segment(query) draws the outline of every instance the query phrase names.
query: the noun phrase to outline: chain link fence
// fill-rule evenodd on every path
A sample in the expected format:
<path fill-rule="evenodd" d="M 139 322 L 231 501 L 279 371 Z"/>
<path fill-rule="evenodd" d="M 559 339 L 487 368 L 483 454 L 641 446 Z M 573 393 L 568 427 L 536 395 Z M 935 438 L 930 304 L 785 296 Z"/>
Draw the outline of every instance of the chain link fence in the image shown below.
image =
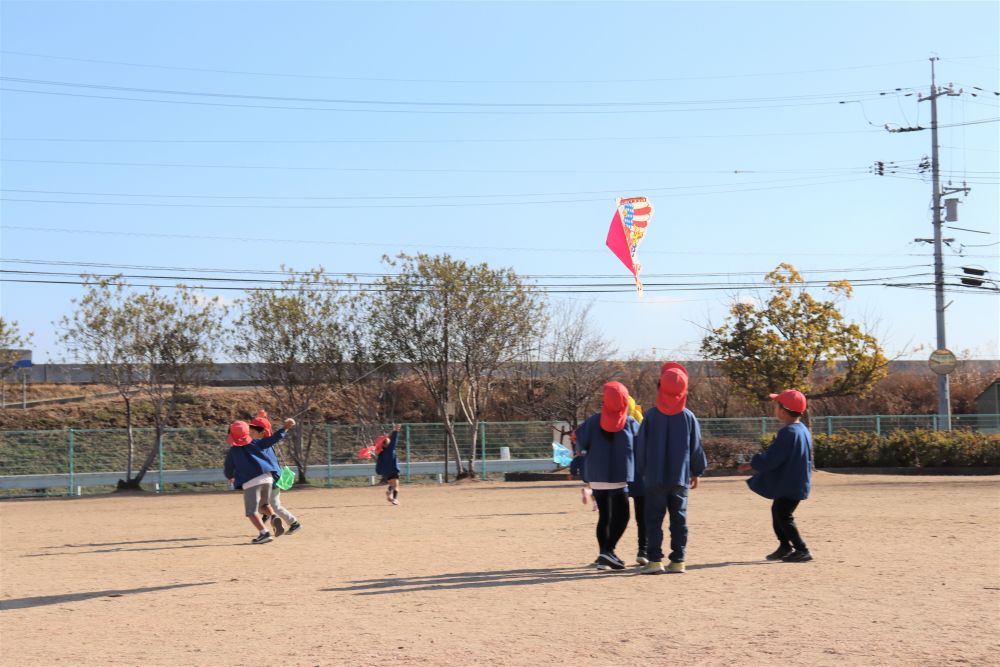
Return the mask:
<path fill-rule="evenodd" d="M 38 494 L 72 494 L 86 488 L 89 492 L 114 489 L 113 475 L 124 479 L 128 464 L 128 437 L 126 429 L 67 429 L 55 431 L 0 431 L 0 494 L 10 494 L 34 488 Z M 173 489 L 227 488 L 220 475 L 227 448 L 224 428 L 168 428 L 158 446 L 153 428 L 134 428 L 132 474 L 149 459 L 150 466 L 142 483 L 157 490 L 166 490 L 165 473 L 179 471 L 202 472 L 206 481 L 174 484 Z M 552 441 L 558 441 L 558 431 L 551 422 L 481 422 L 475 439 L 469 424 L 454 424 L 455 437 L 464 468 L 472 461 L 475 474 L 485 478 L 496 461 L 552 459 Z M 367 463 L 358 457 L 358 450 L 370 444 L 376 434 L 388 432 L 392 425 L 353 425 L 321 424 L 302 427 L 300 453 L 305 464 L 316 470 L 327 485 L 351 472 L 334 468 Z M 448 435 L 441 423 L 404 424 L 396 449 L 403 480 L 410 482 L 428 478 L 427 465 L 414 468 L 414 464 L 444 463 Z M 938 429 L 938 415 L 871 415 L 867 416 L 813 416 L 810 426 L 815 433 L 864 432 L 883 434 L 898 430 Z M 775 418 L 699 418 L 705 443 L 721 440 L 757 443 L 761 435 L 775 432 L 782 426 Z M 952 428 L 1000 433 L 1000 415 L 953 415 Z M 276 447 L 281 462 L 294 468 L 292 435 Z M 454 446 L 446 450 L 454 472 Z M 40 487 L 57 476 L 61 476 L 58 484 Z M 374 470 L 356 473 L 363 480 Z"/>

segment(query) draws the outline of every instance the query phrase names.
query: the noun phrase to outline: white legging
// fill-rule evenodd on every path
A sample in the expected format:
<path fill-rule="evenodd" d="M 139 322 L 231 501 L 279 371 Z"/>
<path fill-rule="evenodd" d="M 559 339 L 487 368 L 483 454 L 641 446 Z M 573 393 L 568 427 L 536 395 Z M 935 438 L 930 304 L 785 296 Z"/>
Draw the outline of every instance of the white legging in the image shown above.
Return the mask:
<path fill-rule="evenodd" d="M 269 496 L 269 503 L 274 513 L 290 524 L 295 523 L 297 519 L 290 512 L 281 505 L 280 498 L 280 490 L 276 486 L 272 486 Z"/>

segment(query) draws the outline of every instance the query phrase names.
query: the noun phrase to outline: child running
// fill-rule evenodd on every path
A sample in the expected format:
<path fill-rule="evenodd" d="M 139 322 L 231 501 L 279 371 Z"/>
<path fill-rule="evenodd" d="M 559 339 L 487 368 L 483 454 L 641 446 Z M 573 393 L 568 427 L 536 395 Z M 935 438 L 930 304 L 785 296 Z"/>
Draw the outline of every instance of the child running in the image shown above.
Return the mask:
<path fill-rule="evenodd" d="M 258 536 L 250 541 L 254 544 L 263 544 L 271 541 L 273 536 L 256 513 L 263 504 L 265 513 L 271 514 L 268 502 L 270 495 L 270 487 L 280 474 L 280 468 L 264 452 L 285 437 L 286 432 L 295 426 L 295 419 L 285 419 L 284 426 L 271 436 L 255 440 L 251 437 L 248 423 L 244 421 L 236 421 L 230 425 L 227 441 L 231 446 L 226 456 L 224 464 L 224 473 L 236 489 L 243 489 L 246 516 L 259 532 Z"/>
<path fill-rule="evenodd" d="M 626 565 L 614 550 L 627 527 L 630 517 L 627 491 L 628 485 L 634 478 L 634 438 L 639 429 L 638 421 L 628 415 L 628 390 L 619 382 L 607 382 L 603 388 L 602 410 L 583 422 L 577 430 L 577 442 L 584 455 L 583 478 L 597 504 L 599 514 L 596 532 L 599 554 L 595 564 L 599 570 L 624 570 Z"/>
<path fill-rule="evenodd" d="M 754 455 L 749 463 L 744 463 L 737 468 L 741 472 L 755 471 L 755 475 L 746 481 L 750 489 L 765 498 L 773 500 L 771 509 L 773 529 L 779 544 L 777 549 L 766 556 L 767 560 L 780 560 L 786 562 L 806 562 L 814 559 L 796 527 L 793 514 L 800 502 L 808 498 L 811 486 L 812 440 L 810 430 L 800 421 L 807 408 L 807 399 L 800 391 L 790 389 L 769 396 L 775 403 L 774 416 L 784 424 L 766 451 Z"/>
<path fill-rule="evenodd" d="M 672 362 L 662 365 L 657 388 L 656 406 L 645 413 L 637 440 L 637 473 L 642 475 L 645 491 L 645 511 L 648 563 L 641 569 L 641 574 L 682 573 L 686 571 L 685 553 L 688 539 L 687 510 L 689 489 L 697 488 L 699 477 L 707 467 L 707 459 L 702 447 L 699 422 L 694 414 L 685 407 L 688 390 L 688 373 L 682 365 Z M 663 568 L 663 519 L 669 513 L 670 546 L 669 567 Z"/>
<path fill-rule="evenodd" d="M 293 514 L 282 506 L 280 499 L 281 490 L 276 484 L 272 484 L 268 498 L 259 508 L 262 518 L 265 523 L 270 519 L 274 532 L 274 537 L 281 537 L 286 531 L 281 519 L 288 523 L 288 535 L 295 534 L 302 526 Z M 267 418 L 266 411 L 260 410 L 256 418 L 249 422 L 250 435 L 256 439 L 263 439 L 272 435 L 271 424 Z M 263 455 L 278 469 L 280 475 L 281 467 L 275 447 L 269 447 L 262 450 Z"/>
<path fill-rule="evenodd" d="M 397 460 L 396 447 L 399 433 L 401 428 L 400 424 L 394 424 L 392 433 L 388 436 L 384 435 L 379 436 L 375 441 L 376 467 L 376 473 L 382 476 L 382 483 L 387 483 L 386 498 L 391 504 L 398 505 L 400 471 Z"/>

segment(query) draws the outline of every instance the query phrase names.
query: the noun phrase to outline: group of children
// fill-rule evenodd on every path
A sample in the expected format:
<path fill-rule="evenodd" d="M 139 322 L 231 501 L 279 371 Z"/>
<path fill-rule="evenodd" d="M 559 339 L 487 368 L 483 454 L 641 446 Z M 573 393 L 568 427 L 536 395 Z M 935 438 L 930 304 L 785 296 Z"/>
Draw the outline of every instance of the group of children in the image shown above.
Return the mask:
<path fill-rule="evenodd" d="M 628 497 L 633 498 L 638 536 L 637 563 L 642 566 L 641 574 L 685 573 L 688 535 L 687 518 L 688 495 L 708 465 L 697 417 L 686 407 L 689 374 L 682 364 L 671 362 L 661 366 L 655 407 L 636 418 L 629 415 L 629 396 L 626 387 L 617 381 L 604 384 L 602 410 L 585 420 L 574 432 L 575 464 L 585 483 L 584 502 L 593 497 L 599 514 L 596 532 L 599 554 L 594 564 L 600 570 L 624 570 L 627 564 L 614 551 L 630 520 Z M 797 529 L 793 514 L 799 503 L 810 495 L 812 442 L 809 430 L 800 420 L 808 405 L 802 392 L 790 389 L 770 396 L 775 402 L 774 416 L 784 423 L 769 448 L 738 468 L 742 472 L 756 472 L 747 482 L 750 490 L 772 500 L 772 525 L 780 546 L 765 558 L 800 563 L 813 558 Z M 663 520 L 669 516 L 669 563 L 663 564 Z"/>
<path fill-rule="evenodd" d="M 638 537 L 637 565 L 642 566 L 641 574 L 682 573 L 686 572 L 687 520 L 688 495 L 708 466 L 698 419 L 686 406 L 689 374 L 683 365 L 671 361 L 660 368 L 655 406 L 642 415 L 620 381 L 604 384 L 601 411 L 586 419 L 574 432 L 572 439 L 576 456 L 570 470 L 577 469 L 585 482 L 583 501 L 594 503 L 599 514 L 596 531 L 599 553 L 594 563 L 599 570 L 624 570 L 627 564 L 614 552 L 630 521 L 629 496 L 633 499 Z M 756 473 L 746 482 L 752 491 L 772 501 L 772 525 L 779 547 L 765 558 L 787 562 L 805 562 L 813 559 L 795 524 L 794 511 L 810 494 L 813 443 L 810 432 L 801 419 L 808 405 L 804 394 L 792 388 L 769 396 L 775 403 L 774 416 L 784 424 L 767 450 L 754 456 L 737 470 Z M 246 515 L 259 533 L 251 543 L 263 544 L 284 533 L 293 534 L 302 527 L 298 520 L 280 504 L 280 490 L 275 483 L 282 473 L 274 447 L 296 423 L 290 418 L 274 433 L 263 409 L 254 420 L 232 422 L 227 440 L 231 446 L 224 463 L 225 474 L 236 489 L 242 489 Z M 398 506 L 400 471 L 395 450 L 401 426 L 394 424 L 391 434 L 378 436 L 374 445 L 361 451 L 376 456 L 376 470 L 386 487 L 386 500 Z M 663 521 L 667 518 L 670 540 L 665 566 Z M 274 529 L 273 535 L 266 525 L 269 520 Z"/>
<path fill-rule="evenodd" d="M 265 411 L 261 410 L 251 422 L 237 421 L 230 425 L 227 441 L 231 446 L 224 461 L 224 473 L 234 488 L 243 490 L 245 514 L 260 534 L 250 541 L 254 544 L 266 543 L 286 533 L 290 535 L 300 530 L 301 524 L 280 502 L 280 489 L 275 485 L 281 474 L 281 467 L 273 447 L 296 425 L 294 419 L 285 419 L 282 427 L 273 433 Z M 274 530 L 273 535 L 266 525 L 269 521 Z M 282 521 L 288 522 L 287 532 Z"/>
<path fill-rule="evenodd" d="M 274 448 L 295 425 L 295 419 L 285 419 L 282 428 L 273 433 L 265 411 L 261 410 L 253 421 L 235 421 L 230 425 L 227 441 L 231 446 L 224 461 L 224 473 L 234 488 L 243 491 L 245 514 L 259 533 L 250 541 L 254 544 L 264 544 L 286 533 L 290 535 L 300 530 L 301 524 L 280 502 L 280 490 L 276 484 L 281 474 L 281 467 Z M 379 436 L 369 451 L 376 456 L 376 473 L 382 476 L 382 483 L 387 484 L 386 497 L 392 505 L 398 505 L 400 472 L 396 452 L 396 446 L 401 426 L 395 423 L 391 434 Z M 269 521 L 274 530 L 273 535 L 267 526 Z M 289 525 L 286 531 L 283 521 Z"/>

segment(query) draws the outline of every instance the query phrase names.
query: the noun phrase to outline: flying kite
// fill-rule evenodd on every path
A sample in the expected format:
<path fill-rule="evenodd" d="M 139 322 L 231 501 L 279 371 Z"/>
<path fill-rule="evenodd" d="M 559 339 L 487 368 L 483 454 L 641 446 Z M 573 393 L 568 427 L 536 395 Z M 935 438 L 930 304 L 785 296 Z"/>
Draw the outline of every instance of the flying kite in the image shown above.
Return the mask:
<path fill-rule="evenodd" d="M 646 233 L 648 225 L 653 213 L 653 208 L 646 197 L 634 197 L 616 199 L 617 208 L 609 229 L 606 244 L 630 271 L 634 277 L 638 294 L 642 296 L 643 288 L 639 275 L 641 267 L 635 256 L 637 248 L 642 241 Z"/>

